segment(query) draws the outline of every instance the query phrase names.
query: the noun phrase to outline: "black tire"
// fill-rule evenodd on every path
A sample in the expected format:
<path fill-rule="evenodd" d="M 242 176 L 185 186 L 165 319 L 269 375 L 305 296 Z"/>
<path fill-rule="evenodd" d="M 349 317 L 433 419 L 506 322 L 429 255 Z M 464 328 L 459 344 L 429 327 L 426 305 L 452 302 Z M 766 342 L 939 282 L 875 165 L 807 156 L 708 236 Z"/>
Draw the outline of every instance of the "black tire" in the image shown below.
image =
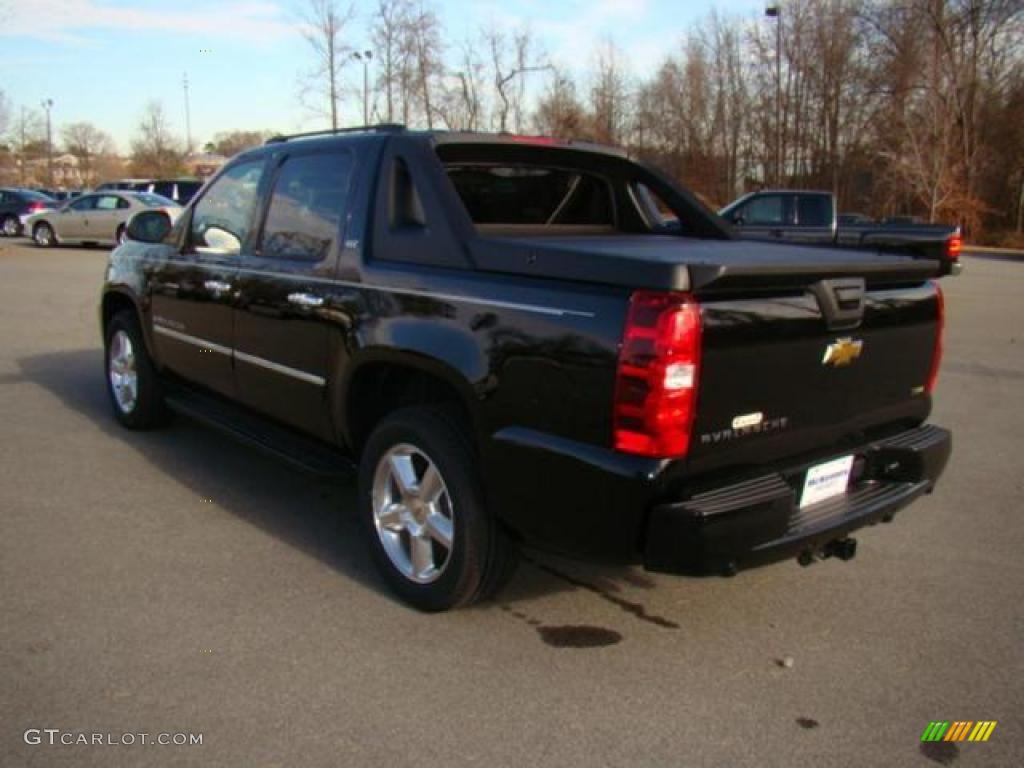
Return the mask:
<path fill-rule="evenodd" d="M 104 379 L 115 417 L 124 427 L 134 430 L 150 430 L 164 425 L 167 420 L 167 411 L 164 403 L 161 383 L 151 360 L 135 312 L 124 310 L 114 315 L 106 330 L 104 362 Z M 119 398 L 115 391 L 112 373 L 112 354 L 116 353 L 115 340 L 120 332 L 130 340 L 136 384 L 135 396 L 129 405 Z"/>
<path fill-rule="evenodd" d="M 36 245 L 40 247 L 51 247 L 56 244 L 56 240 L 54 231 L 51 225 L 46 222 L 39 222 L 33 226 L 32 238 Z"/>
<path fill-rule="evenodd" d="M 514 546 L 486 507 L 473 449 L 461 420 L 448 409 L 437 407 L 414 407 L 400 410 L 382 420 L 373 431 L 363 450 L 359 471 L 358 513 L 376 563 L 387 583 L 402 600 L 420 610 L 434 612 L 468 605 L 491 596 L 510 575 L 516 561 Z M 418 583 L 400 570 L 386 550 L 375 521 L 374 502 L 374 483 L 379 465 L 392 450 L 401 445 L 413 447 L 436 466 L 446 490 L 451 517 L 452 545 L 440 574 L 431 583 Z"/>
<path fill-rule="evenodd" d="M 15 216 L 8 214 L 0 218 L 0 234 L 6 237 L 12 237 L 20 235 L 22 230 L 19 219 Z"/>
<path fill-rule="evenodd" d="M 117 228 L 115 235 L 115 247 L 118 247 L 126 242 L 126 226 L 123 224 Z"/>

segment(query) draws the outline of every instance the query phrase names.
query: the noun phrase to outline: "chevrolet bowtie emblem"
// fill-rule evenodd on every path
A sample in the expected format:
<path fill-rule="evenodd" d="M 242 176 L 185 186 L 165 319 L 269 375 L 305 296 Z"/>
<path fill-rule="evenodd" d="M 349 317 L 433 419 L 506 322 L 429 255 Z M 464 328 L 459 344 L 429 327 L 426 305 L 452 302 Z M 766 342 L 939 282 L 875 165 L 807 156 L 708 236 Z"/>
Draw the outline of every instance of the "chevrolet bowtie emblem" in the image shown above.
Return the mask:
<path fill-rule="evenodd" d="M 832 365 L 836 367 L 841 367 L 849 365 L 860 356 L 863 346 L 863 341 L 850 338 L 840 338 L 827 346 L 822 361 L 822 365 Z"/>

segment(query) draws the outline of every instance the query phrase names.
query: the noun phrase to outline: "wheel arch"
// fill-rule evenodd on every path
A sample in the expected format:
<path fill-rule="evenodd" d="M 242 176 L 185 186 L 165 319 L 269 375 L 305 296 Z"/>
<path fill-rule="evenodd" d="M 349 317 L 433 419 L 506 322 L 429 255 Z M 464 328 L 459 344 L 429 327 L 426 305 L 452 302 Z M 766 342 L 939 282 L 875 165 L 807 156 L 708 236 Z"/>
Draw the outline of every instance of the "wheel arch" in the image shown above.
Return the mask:
<path fill-rule="evenodd" d="M 418 405 L 435 405 L 450 406 L 469 428 L 473 447 L 478 450 L 483 429 L 480 403 L 469 381 L 456 369 L 442 361 L 415 353 L 390 350 L 364 352 L 350 367 L 350 373 L 340 385 L 337 402 L 339 409 L 341 438 L 353 453 L 360 451 L 376 424 L 388 414 L 400 408 Z"/>
<path fill-rule="evenodd" d="M 108 327 L 114 316 L 122 311 L 129 311 L 134 314 L 139 325 L 150 358 L 156 363 L 156 356 L 151 331 L 143 321 L 144 317 L 135 295 L 129 289 L 118 287 L 112 287 L 104 291 L 100 304 L 100 320 L 102 339 L 106 339 Z"/>

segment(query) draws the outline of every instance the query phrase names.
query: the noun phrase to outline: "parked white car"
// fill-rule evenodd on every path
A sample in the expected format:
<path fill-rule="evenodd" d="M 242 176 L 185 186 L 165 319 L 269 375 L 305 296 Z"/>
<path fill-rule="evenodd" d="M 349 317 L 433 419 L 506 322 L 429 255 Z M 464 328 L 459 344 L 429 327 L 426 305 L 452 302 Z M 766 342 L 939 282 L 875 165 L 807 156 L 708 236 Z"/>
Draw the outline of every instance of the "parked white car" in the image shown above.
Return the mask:
<path fill-rule="evenodd" d="M 42 211 L 26 216 L 22 222 L 24 233 L 29 234 L 37 245 L 44 247 L 70 242 L 119 244 L 124 241 L 127 222 L 135 213 L 144 210 L 160 209 L 166 211 L 173 222 L 183 209 L 177 203 L 159 195 L 149 193 L 117 190 L 110 190 L 82 195 L 59 208 Z"/>

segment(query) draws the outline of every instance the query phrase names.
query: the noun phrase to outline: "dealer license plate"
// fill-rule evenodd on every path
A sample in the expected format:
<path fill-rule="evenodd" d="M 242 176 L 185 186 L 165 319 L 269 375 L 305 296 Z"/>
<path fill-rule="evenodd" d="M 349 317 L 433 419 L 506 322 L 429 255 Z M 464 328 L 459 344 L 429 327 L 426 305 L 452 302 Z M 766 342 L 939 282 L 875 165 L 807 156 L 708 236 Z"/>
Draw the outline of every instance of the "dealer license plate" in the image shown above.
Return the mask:
<path fill-rule="evenodd" d="M 811 467 L 807 472 L 801 497 L 800 509 L 846 492 L 854 459 L 852 455 L 837 459 Z"/>

